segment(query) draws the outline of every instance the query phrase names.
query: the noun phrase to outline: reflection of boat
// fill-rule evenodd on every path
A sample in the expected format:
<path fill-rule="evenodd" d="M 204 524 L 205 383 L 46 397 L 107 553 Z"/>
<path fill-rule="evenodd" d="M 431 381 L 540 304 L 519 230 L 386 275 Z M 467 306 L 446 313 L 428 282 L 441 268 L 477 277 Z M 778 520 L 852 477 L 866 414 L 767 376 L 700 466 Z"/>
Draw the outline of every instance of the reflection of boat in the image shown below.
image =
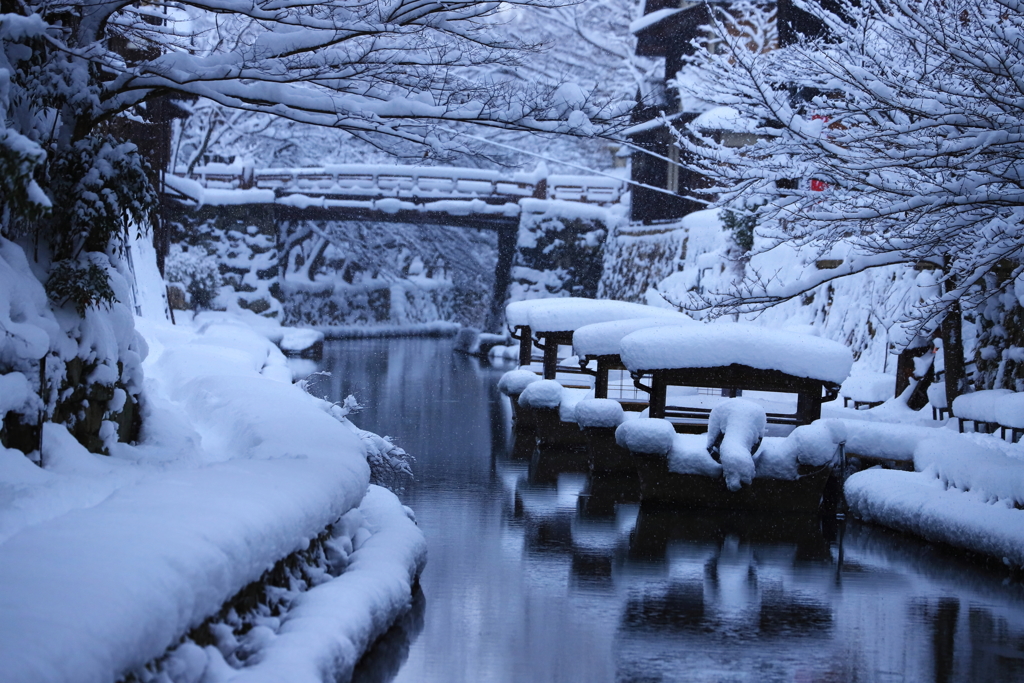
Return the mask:
<path fill-rule="evenodd" d="M 786 547 L 792 549 L 794 557 L 802 561 L 831 562 L 829 538 L 823 531 L 822 519 L 818 514 L 799 513 L 769 516 L 740 512 L 699 512 L 651 509 L 643 506 L 638 514 L 630 545 L 630 554 L 635 557 L 649 559 L 664 558 L 669 545 L 675 541 L 716 547 L 728 538 L 736 542 L 757 547 Z"/>
<path fill-rule="evenodd" d="M 728 323 L 714 325 L 663 327 L 639 330 L 621 338 L 621 359 L 636 379 L 637 386 L 650 394 L 649 418 L 623 422 L 616 431 L 617 442 L 630 450 L 640 478 L 644 505 L 699 509 L 717 509 L 774 512 L 817 511 L 846 434 L 832 421 L 819 421 L 822 402 L 836 398 L 840 381 L 847 376 L 853 358 L 847 347 L 816 337 Z M 796 396 L 795 413 L 770 412 L 769 406 L 779 402 L 721 397 L 713 408 L 691 405 L 670 406 L 667 402 L 670 387 L 715 388 L 734 396 L 751 392 Z M 764 436 L 769 425 L 784 427 L 791 433 L 785 438 Z M 651 386 L 640 383 L 641 376 L 651 376 Z M 708 436 L 694 436 L 706 430 L 712 431 Z"/>
<path fill-rule="evenodd" d="M 682 509 L 699 509 L 774 512 L 816 512 L 819 508 L 826 485 L 833 471 L 832 462 L 813 468 L 801 466 L 802 471 L 796 479 L 781 479 L 757 477 L 737 491 L 729 491 L 723 477 L 714 478 L 698 474 L 682 474 L 669 471 L 667 458 L 659 455 L 635 454 L 638 475 L 640 479 L 643 504 L 648 507 L 668 507 Z"/>

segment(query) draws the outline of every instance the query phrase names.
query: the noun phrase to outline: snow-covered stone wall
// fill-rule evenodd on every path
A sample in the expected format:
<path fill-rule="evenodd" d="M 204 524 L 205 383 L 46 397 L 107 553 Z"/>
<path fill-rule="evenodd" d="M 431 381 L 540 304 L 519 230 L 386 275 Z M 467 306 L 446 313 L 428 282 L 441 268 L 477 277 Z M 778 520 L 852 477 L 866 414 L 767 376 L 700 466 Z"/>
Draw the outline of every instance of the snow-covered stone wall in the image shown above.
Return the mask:
<path fill-rule="evenodd" d="M 659 225 L 622 225 L 615 228 L 605 243 L 603 258 L 603 270 L 597 293 L 598 297 L 637 302 L 646 302 L 645 293 L 680 268 L 680 263 L 686 251 L 687 232 L 678 221 Z"/>
<path fill-rule="evenodd" d="M 620 221 L 621 211 L 573 202 L 549 200 L 523 200 L 520 224 L 508 301 L 560 296 L 597 297 L 604 266 L 604 247 L 609 233 Z"/>

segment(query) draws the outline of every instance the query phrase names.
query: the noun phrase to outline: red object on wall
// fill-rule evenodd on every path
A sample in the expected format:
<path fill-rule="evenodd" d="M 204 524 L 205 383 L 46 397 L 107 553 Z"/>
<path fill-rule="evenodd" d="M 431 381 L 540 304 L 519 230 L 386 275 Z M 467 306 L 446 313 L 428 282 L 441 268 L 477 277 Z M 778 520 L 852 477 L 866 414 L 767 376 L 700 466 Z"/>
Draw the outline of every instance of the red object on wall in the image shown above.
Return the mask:
<path fill-rule="evenodd" d="M 828 188 L 828 183 L 822 180 L 816 179 L 811 179 L 809 185 L 811 191 L 821 192 Z"/>

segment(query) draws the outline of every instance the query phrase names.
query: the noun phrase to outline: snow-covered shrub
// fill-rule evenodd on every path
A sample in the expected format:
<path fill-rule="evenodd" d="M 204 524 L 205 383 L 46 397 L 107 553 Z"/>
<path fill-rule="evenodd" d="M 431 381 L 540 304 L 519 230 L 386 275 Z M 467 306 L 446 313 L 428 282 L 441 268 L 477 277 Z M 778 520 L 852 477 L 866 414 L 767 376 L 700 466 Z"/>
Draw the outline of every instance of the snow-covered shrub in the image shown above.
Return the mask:
<path fill-rule="evenodd" d="M 222 281 L 219 266 L 216 260 L 204 251 L 202 247 L 193 247 L 187 250 L 180 245 L 176 244 L 171 246 L 165 262 L 165 277 L 169 282 L 182 284 L 189 297 L 189 301 L 196 310 L 211 308 L 215 299 L 219 292 Z"/>
<path fill-rule="evenodd" d="M 149 169 L 134 143 L 119 141 L 111 136 L 96 133 L 76 142 L 67 148 L 60 149 L 50 162 L 49 178 L 51 184 L 46 189 L 54 201 L 49 220 L 55 254 L 65 258 L 76 256 L 82 250 L 104 252 L 112 245 L 124 245 L 131 225 L 150 225 L 157 205 L 157 196 L 147 175 Z"/>
<path fill-rule="evenodd" d="M 392 442 L 391 437 L 378 435 L 372 432 L 362 430 L 358 430 L 359 435 L 367 449 L 367 462 L 370 467 L 370 483 L 385 487 L 396 493 L 400 493 L 405 490 L 405 485 L 413 478 L 412 463 L 416 460 L 413 456 Z"/>
<path fill-rule="evenodd" d="M 52 264 L 45 287 L 48 295 L 58 306 L 67 303 L 73 304 L 79 315 L 84 316 L 86 308 L 95 307 L 108 307 L 116 301 L 108 280 L 107 271 L 93 262 L 65 260 Z"/>
<path fill-rule="evenodd" d="M 82 270 L 97 269 L 103 274 L 95 279 L 108 287 L 102 307 L 83 302 L 85 294 L 78 296 L 70 285 L 58 291 L 70 293 L 63 306 L 51 301 L 33 272 L 22 247 L 0 237 L 0 327 L 5 331 L 0 342 L 0 375 L 7 398 L 0 403 L 3 415 L 0 442 L 29 454 L 38 449 L 40 421 L 64 425 L 89 451 L 105 452 L 111 440 L 130 440 L 139 426 L 138 402 L 142 388 L 141 363 L 146 354 L 146 344 L 134 329 L 128 283 L 105 254 L 87 253 L 82 256 Z"/>
<path fill-rule="evenodd" d="M 414 457 L 392 442 L 391 438 L 360 429 L 349 420 L 349 416 L 360 411 L 362 407 L 353 395 L 349 395 L 342 402 L 334 403 L 323 397 L 323 407 L 328 414 L 349 427 L 358 434 L 366 449 L 367 462 L 370 468 L 370 483 L 385 487 L 396 493 L 401 493 L 407 483 L 413 479 L 412 465 L 415 461 Z M 328 377 L 331 373 L 319 372 L 297 383 L 301 389 L 313 395 L 314 377 Z"/>

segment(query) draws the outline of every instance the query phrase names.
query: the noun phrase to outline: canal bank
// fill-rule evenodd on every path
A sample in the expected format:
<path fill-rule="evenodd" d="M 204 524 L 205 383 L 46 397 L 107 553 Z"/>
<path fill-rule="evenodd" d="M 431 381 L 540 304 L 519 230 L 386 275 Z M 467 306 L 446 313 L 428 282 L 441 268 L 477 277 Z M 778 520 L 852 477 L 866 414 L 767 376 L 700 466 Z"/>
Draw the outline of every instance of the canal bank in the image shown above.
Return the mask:
<path fill-rule="evenodd" d="M 402 495 L 427 537 L 431 559 L 421 577 L 422 596 L 407 622 L 379 645 L 355 680 L 436 681 L 799 681 L 1012 681 L 1024 679 L 1024 590 L 1021 585 L 952 551 L 851 521 L 841 533 L 806 518 L 765 522 L 747 518 L 640 514 L 635 504 L 602 504 L 584 472 L 560 470 L 557 454 L 532 462 L 509 455 L 508 409 L 495 387 L 504 370 L 451 352 L 452 340 L 385 339 L 329 342 L 323 367 L 333 373 L 322 387 L 337 401 L 352 392 L 366 408 L 356 418 L 361 427 L 388 435 L 417 458 L 416 478 Z"/>

